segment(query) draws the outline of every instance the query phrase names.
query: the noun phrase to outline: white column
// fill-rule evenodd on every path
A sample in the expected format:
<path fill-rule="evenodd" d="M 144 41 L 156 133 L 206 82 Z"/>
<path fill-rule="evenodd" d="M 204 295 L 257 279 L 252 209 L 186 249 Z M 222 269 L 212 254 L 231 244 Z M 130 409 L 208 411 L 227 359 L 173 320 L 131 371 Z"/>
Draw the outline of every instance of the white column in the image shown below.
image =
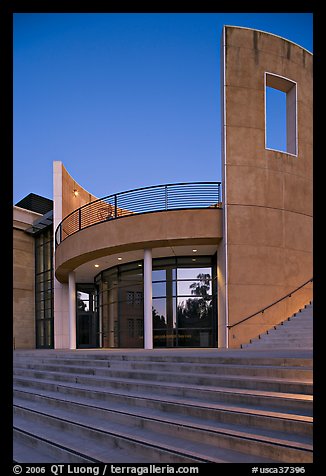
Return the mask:
<path fill-rule="evenodd" d="M 153 349 L 153 336 L 152 313 L 152 249 L 145 249 L 144 252 L 144 349 Z"/>
<path fill-rule="evenodd" d="M 75 274 L 73 271 L 69 273 L 68 281 L 69 293 L 69 349 L 76 349 L 76 289 Z"/>
<path fill-rule="evenodd" d="M 68 284 L 59 282 L 54 276 L 54 349 L 65 349 L 69 348 L 69 319 L 68 300 L 69 302 Z M 61 161 L 53 161 L 53 198 L 54 202 L 53 215 L 53 226 L 54 232 L 62 219 L 62 197 L 63 193 L 62 189 L 63 177 L 62 179 L 63 166 Z M 54 235 L 54 241 L 53 248 L 55 251 L 55 232 Z M 54 252 L 54 268 L 55 264 L 56 256 Z"/>

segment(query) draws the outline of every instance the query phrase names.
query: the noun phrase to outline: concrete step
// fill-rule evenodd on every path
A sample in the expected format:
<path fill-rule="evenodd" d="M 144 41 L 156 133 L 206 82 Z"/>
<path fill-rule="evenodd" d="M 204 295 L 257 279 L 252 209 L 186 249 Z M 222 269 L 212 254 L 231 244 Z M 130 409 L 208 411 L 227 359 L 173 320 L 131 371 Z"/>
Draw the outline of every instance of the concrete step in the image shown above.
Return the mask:
<path fill-rule="evenodd" d="M 27 361 L 38 363 L 64 363 L 73 364 L 78 361 L 82 365 L 102 365 L 107 367 L 109 363 L 120 361 L 125 363 L 130 362 L 151 362 L 176 363 L 207 364 L 228 364 L 249 366 L 254 365 L 304 367 L 312 367 L 312 352 L 304 353 L 293 353 L 292 350 L 289 357 L 287 351 L 281 354 L 269 353 L 268 354 L 255 351 L 236 349 L 209 349 L 210 352 L 183 351 L 179 353 L 180 349 L 170 349 L 166 351 L 157 350 L 151 351 L 145 351 L 141 349 L 135 352 L 122 351 L 115 349 L 111 349 L 96 351 L 92 350 L 62 351 L 51 350 L 50 352 L 39 349 L 30 351 L 15 351 L 13 358 L 14 364 Z"/>
<path fill-rule="evenodd" d="M 312 462 L 312 349 L 295 350 L 282 349 L 275 351 L 275 341 L 272 349 L 218 351 L 214 349 L 202 352 L 191 350 L 174 351 L 169 349 L 156 351 L 22 351 L 14 353 L 14 435 L 15 461 L 29 461 L 32 453 L 39 462 L 111 462 L 142 463 L 257 462 Z"/>
<path fill-rule="evenodd" d="M 117 361 L 107 362 L 92 361 L 92 365 L 82 365 L 78 358 L 78 362 L 46 362 L 42 363 L 36 362 L 23 361 L 16 364 L 16 368 L 21 368 L 65 372 L 76 372 L 94 375 L 99 374 L 103 374 L 102 369 L 119 370 L 145 370 L 159 372 L 180 372 L 194 375 L 196 374 L 233 375 L 260 376 L 296 379 L 312 379 L 312 367 L 284 366 L 268 365 L 263 365 L 253 364 L 249 366 L 237 364 L 220 364 L 216 363 L 206 364 L 199 364 L 179 363 L 173 364 L 173 369 L 171 369 L 171 363 L 167 362 L 127 361 Z"/>
<path fill-rule="evenodd" d="M 209 424 L 240 425 L 257 429 L 286 433 L 291 433 L 312 438 L 312 417 L 285 412 L 281 412 L 274 409 L 267 410 L 259 408 L 232 405 L 228 403 L 223 404 L 198 402 L 187 399 L 159 399 L 154 396 L 131 396 L 120 394 L 109 394 L 107 399 L 99 398 L 98 394 L 91 389 L 75 394 L 56 391 L 34 391 L 21 388 L 14 388 L 14 398 L 31 402 L 38 402 L 47 401 L 49 405 L 76 404 L 83 404 L 92 408 L 95 400 L 98 408 L 131 414 L 153 416 L 161 421 L 172 416 L 174 422 L 178 418 L 179 424 L 183 424 L 196 422 L 200 425 L 209 422 Z"/>
<path fill-rule="evenodd" d="M 37 379 L 22 376 L 14 378 L 14 388 L 29 389 L 34 392 L 51 391 L 57 391 L 68 395 L 83 396 L 92 395 L 100 401 L 109 401 L 113 398 L 122 401 L 129 398 L 136 398 L 138 402 L 147 402 L 148 399 L 161 401 L 163 397 L 165 402 L 188 402 L 200 405 L 226 404 L 255 409 L 260 408 L 267 411 L 275 409 L 278 411 L 307 416 L 312 416 L 312 395 L 306 395 L 255 390 L 219 387 L 202 387 L 187 385 L 176 386 L 176 384 L 148 382 L 113 381 L 107 386 L 99 386 L 93 381 L 89 384 L 73 381 L 60 383 L 52 379 Z"/>
<path fill-rule="evenodd" d="M 146 411 L 139 415 L 134 412 L 108 409 L 103 407 L 99 408 L 94 405 L 76 403 L 41 397 L 36 401 L 14 399 L 14 416 L 20 418 L 44 425 L 48 424 L 55 425 L 65 433 L 71 432 L 75 427 L 79 427 L 78 435 L 87 434 L 92 431 L 93 439 L 110 441 L 128 437 L 130 450 L 138 452 L 157 461 L 162 461 L 163 453 L 170 450 L 172 440 L 175 448 L 187 458 L 198 458 L 215 463 L 216 453 L 216 448 L 231 450 L 236 449 L 245 455 L 258 456 L 273 460 L 277 454 L 277 461 L 298 462 L 311 462 L 312 447 L 307 438 L 276 432 L 272 433 L 262 429 L 253 432 L 250 428 L 238 425 L 214 424 L 204 424 L 195 419 L 176 417 L 172 419 L 159 413 L 146 414 Z M 152 447 L 138 450 L 138 442 L 150 442 Z M 194 454 L 193 447 L 196 443 L 196 453 Z M 167 456 L 164 454 L 163 462 Z M 156 447 L 155 452 L 152 445 Z"/>
<path fill-rule="evenodd" d="M 20 429 L 13 427 L 13 451 L 14 459 L 13 463 L 34 463 L 32 464 L 41 463 L 96 463 L 97 461 L 91 458 L 87 458 L 80 453 L 79 451 L 66 448 L 62 444 L 58 444 L 43 437 L 39 437 L 29 431 L 23 430 L 21 427 Z"/>
<path fill-rule="evenodd" d="M 295 342 L 304 344 L 305 343 L 309 343 L 313 341 L 313 339 L 309 337 L 305 336 L 298 336 L 288 335 L 290 336 L 281 335 L 279 331 L 274 331 L 276 332 L 271 332 L 267 334 L 262 334 L 258 340 L 267 340 L 271 342 L 273 341 L 275 343 L 279 342 L 288 343 Z"/>
<path fill-rule="evenodd" d="M 273 341 L 258 339 L 252 339 L 252 344 L 244 344 L 243 347 L 244 349 L 251 348 L 266 350 L 271 350 L 273 349 L 278 350 L 282 350 L 288 348 L 291 344 L 291 348 L 295 348 L 299 350 L 301 349 L 304 350 L 312 348 L 312 343 L 306 342 L 297 342 L 293 341 L 289 343 L 290 342 L 284 341 Z"/>
<path fill-rule="evenodd" d="M 149 430 L 107 422 L 90 420 L 85 417 L 80 420 L 81 414 L 76 418 L 57 413 L 53 416 L 40 411 L 18 407 L 14 407 L 14 426 L 20 429 L 26 428 L 33 433 L 35 437 L 49 439 L 49 434 L 54 444 L 63 446 L 77 452 L 87 458 L 97 462 L 126 463 L 192 463 L 250 462 L 259 460 L 259 462 L 272 462 L 268 458 L 253 456 L 234 450 L 219 448 L 196 441 L 196 442 L 185 440 L 179 437 L 177 431 L 173 437 L 162 434 L 156 434 Z M 305 451 L 305 457 L 310 453 L 309 449 Z"/>
<path fill-rule="evenodd" d="M 251 340 L 249 344 L 242 345 L 242 349 L 264 349 L 267 351 L 273 349 L 313 349 L 313 305 L 312 303 L 279 325 L 274 327 L 259 337 Z"/>
<path fill-rule="evenodd" d="M 61 370 L 60 371 L 22 368 L 14 368 L 13 375 L 17 376 L 22 375 L 38 378 L 45 378 L 54 379 L 60 381 L 71 381 L 75 380 L 81 383 L 100 382 L 104 385 L 116 380 L 141 381 L 170 382 L 196 385 L 197 386 L 212 386 L 266 390 L 277 391 L 288 393 L 295 393 L 312 394 L 312 384 L 311 379 L 284 379 L 275 377 L 265 377 L 236 375 L 232 375 L 190 374 L 174 372 L 160 372 L 152 370 L 150 371 L 107 368 L 92 369 L 83 367 L 72 366 Z"/>

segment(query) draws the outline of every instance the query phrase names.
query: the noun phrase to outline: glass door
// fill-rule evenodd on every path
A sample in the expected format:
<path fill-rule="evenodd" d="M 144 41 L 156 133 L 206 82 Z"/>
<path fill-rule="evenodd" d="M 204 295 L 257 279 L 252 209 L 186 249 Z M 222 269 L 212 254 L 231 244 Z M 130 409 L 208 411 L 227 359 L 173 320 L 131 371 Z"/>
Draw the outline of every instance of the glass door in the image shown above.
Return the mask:
<path fill-rule="evenodd" d="M 99 347 L 99 324 L 96 293 L 96 288 L 94 284 L 77 284 L 76 290 L 77 294 L 76 312 L 77 312 L 76 320 L 77 330 L 77 348 L 95 348 Z"/>

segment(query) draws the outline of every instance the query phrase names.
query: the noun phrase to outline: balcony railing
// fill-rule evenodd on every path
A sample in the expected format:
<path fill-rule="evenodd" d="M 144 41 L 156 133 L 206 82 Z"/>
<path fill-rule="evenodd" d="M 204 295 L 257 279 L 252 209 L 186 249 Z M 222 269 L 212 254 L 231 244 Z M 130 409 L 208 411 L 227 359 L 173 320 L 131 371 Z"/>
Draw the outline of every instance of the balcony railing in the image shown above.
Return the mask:
<path fill-rule="evenodd" d="M 118 219 L 132 215 L 171 210 L 213 208 L 221 208 L 221 182 L 192 182 L 190 183 L 181 183 L 160 185 L 136 189 L 115 194 L 105 197 L 89 203 L 75 210 L 64 218 L 57 228 L 55 233 L 56 239 L 57 246 L 67 237 L 87 227 L 109 220 Z"/>

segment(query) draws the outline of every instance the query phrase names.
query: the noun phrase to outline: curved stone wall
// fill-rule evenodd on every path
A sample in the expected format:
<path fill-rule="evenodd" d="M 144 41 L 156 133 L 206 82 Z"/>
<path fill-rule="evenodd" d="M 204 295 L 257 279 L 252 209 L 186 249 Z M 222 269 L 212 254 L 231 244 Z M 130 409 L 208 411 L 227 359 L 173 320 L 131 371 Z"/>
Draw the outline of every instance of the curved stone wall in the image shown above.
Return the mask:
<path fill-rule="evenodd" d="M 82 264 L 97 258 L 123 252 L 151 248 L 182 245 L 216 244 L 222 236 L 222 209 L 211 208 L 207 209 L 179 210 L 156 212 L 135 215 L 107 221 L 84 229 L 68 237 L 56 248 L 56 278 L 62 282 L 67 282 L 69 273 Z"/>
<path fill-rule="evenodd" d="M 223 81 L 223 152 L 222 164 L 224 220 L 224 238 L 219 248 L 221 267 L 221 293 L 223 305 L 219 308 L 221 322 L 232 325 L 281 297 L 312 277 L 312 126 L 312 54 L 287 40 L 261 31 L 229 26 L 224 28 L 222 53 Z M 281 77 L 280 88 L 284 77 L 296 85 L 296 103 L 292 103 L 291 115 L 296 105 L 297 114 L 296 131 L 289 131 L 288 135 L 296 133 L 297 145 L 290 145 L 289 153 L 268 149 L 265 145 L 265 89 L 266 73 Z M 261 319 L 239 325 L 230 331 L 226 338 L 230 347 L 235 347 L 260 333 L 265 325 Z M 272 322 L 279 322 L 291 309 L 287 308 L 273 313 Z M 311 290 L 302 291 L 302 304 L 306 301 Z"/>

